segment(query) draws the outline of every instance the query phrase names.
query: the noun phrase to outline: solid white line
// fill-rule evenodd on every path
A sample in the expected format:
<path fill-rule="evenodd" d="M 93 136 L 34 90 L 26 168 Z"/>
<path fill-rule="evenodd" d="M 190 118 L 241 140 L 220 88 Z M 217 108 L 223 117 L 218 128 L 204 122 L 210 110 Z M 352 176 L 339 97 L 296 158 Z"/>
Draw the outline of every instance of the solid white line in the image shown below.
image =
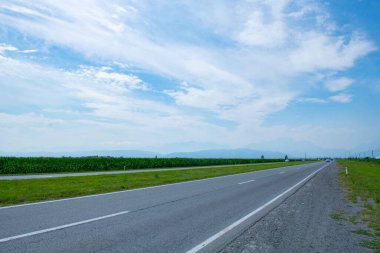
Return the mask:
<path fill-rule="evenodd" d="M 285 195 L 309 179 L 321 170 L 328 166 L 329 165 L 324 165 L 326 166 L 323 166 L 319 169 L 305 178 L 286 190 L 261 206 L 245 216 L 235 222 L 217 233 L 212 236 L 206 240 L 189 250 L 185 253 L 195 253 L 199 251 L 217 239 L 236 227 L 250 218 L 254 215 Z"/>
<path fill-rule="evenodd" d="M 87 198 L 102 196 L 117 194 L 127 192 L 143 190 L 170 186 L 183 184 L 201 181 L 213 180 L 217 180 L 221 178 L 228 177 L 237 176 L 252 173 L 258 172 L 262 172 L 284 168 L 290 168 L 295 166 L 310 165 L 314 164 L 315 163 L 308 164 L 303 164 L 287 166 L 270 169 L 254 171 L 247 172 L 235 174 L 216 177 L 202 179 L 194 180 L 187 181 L 183 182 L 168 184 L 154 186 L 142 188 L 118 191 L 106 193 L 94 194 L 82 196 L 77 197 L 65 198 L 54 200 L 43 201 L 23 204 L 0 207 L 0 210 L 4 209 L 29 206 L 58 202 L 72 200 Z"/>
<path fill-rule="evenodd" d="M 256 181 L 254 180 L 251 180 L 247 181 L 238 183 L 239 185 L 251 182 Z"/>
<path fill-rule="evenodd" d="M 49 232 L 59 230 L 66 228 L 88 223 L 100 220 L 109 218 L 128 213 L 130 211 L 122 211 L 124 212 L 120 212 L 95 218 L 77 222 L 59 226 L 41 230 L 36 231 L 28 233 L 18 235 L 10 237 L 0 239 L 0 243 L 22 238 L 31 236 L 35 235 Z"/>

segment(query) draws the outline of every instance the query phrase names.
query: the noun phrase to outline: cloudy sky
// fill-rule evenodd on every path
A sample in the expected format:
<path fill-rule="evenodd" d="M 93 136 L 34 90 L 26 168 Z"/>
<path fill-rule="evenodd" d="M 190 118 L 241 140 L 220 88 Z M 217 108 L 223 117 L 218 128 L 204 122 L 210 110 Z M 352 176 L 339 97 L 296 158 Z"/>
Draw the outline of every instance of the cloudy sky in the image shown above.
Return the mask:
<path fill-rule="evenodd" d="M 30 1 L 0 0 L 0 152 L 104 150 L 109 149 L 140 149 L 164 152 L 216 148 L 250 148 L 299 153 L 306 151 L 312 154 L 365 150 L 380 147 L 380 8 L 380 1 L 339 0 L 323 1 L 304 0 L 188 1 L 158 0 L 154 1 L 136 0 L 70 0 L 60 1 L 36 0 Z"/>

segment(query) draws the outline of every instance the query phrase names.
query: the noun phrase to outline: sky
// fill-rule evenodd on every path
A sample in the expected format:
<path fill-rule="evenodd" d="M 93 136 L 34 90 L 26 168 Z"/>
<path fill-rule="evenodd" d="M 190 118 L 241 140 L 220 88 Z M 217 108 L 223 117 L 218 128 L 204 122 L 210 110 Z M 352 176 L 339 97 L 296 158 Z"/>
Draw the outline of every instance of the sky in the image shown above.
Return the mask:
<path fill-rule="evenodd" d="M 226 1 L 121 0 L 9 1 L 0 0 L 0 152 L 68 151 L 130 149 L 171 152 L 221 148 L 247 148 L 285 152 L 294 154 L 329 155 L 380 148 L 380 2 L 376 0 L 337 0 L 331 1 L 305 0 L 244 0 Z"/>

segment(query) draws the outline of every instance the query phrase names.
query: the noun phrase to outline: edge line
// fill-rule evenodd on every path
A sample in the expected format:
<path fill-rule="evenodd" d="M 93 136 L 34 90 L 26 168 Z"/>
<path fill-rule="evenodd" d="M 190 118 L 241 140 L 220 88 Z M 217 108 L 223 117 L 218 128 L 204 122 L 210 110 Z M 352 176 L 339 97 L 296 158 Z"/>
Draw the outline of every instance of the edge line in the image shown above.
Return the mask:
<path fill-rule="evenodd" d="M 233 223 L 217 233 L 213 235 L 207 239 L 186 252 L 187 253 L 194 253 L 198 252 L 205 247 L 222 236 L 236 227 L 247 220 L 254 215 L 285 195 L 289 192 L 296 188 L 298 186 L 305 182 L 316 174 L 323 169 L 330 165 L 331 164 L 326 164 L 317 170 L 286 190 L 270 200 L 250 213 Z"/>

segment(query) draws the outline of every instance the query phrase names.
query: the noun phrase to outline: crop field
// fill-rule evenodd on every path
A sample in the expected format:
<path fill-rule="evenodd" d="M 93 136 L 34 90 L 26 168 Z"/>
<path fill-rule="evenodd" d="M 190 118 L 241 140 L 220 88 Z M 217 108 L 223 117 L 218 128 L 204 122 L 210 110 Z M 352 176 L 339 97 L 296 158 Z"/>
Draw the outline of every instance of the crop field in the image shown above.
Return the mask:
<path fill-rule="evenodd" d="M 200 166 L 223 165 L 249 164 L 254 163 L 263 163 L 278 162 L 285 161 L 282 159 L 225 159 L 181 158 L 133 158 L 99 157 L 62 157 L 58 158 L 46 157 L 0 157 L 0 174 L 17 174 L 40 173 L 80 172 L 95 171 L 124 170 L 128 170 L 150 168 L 183 167 Z"/>

